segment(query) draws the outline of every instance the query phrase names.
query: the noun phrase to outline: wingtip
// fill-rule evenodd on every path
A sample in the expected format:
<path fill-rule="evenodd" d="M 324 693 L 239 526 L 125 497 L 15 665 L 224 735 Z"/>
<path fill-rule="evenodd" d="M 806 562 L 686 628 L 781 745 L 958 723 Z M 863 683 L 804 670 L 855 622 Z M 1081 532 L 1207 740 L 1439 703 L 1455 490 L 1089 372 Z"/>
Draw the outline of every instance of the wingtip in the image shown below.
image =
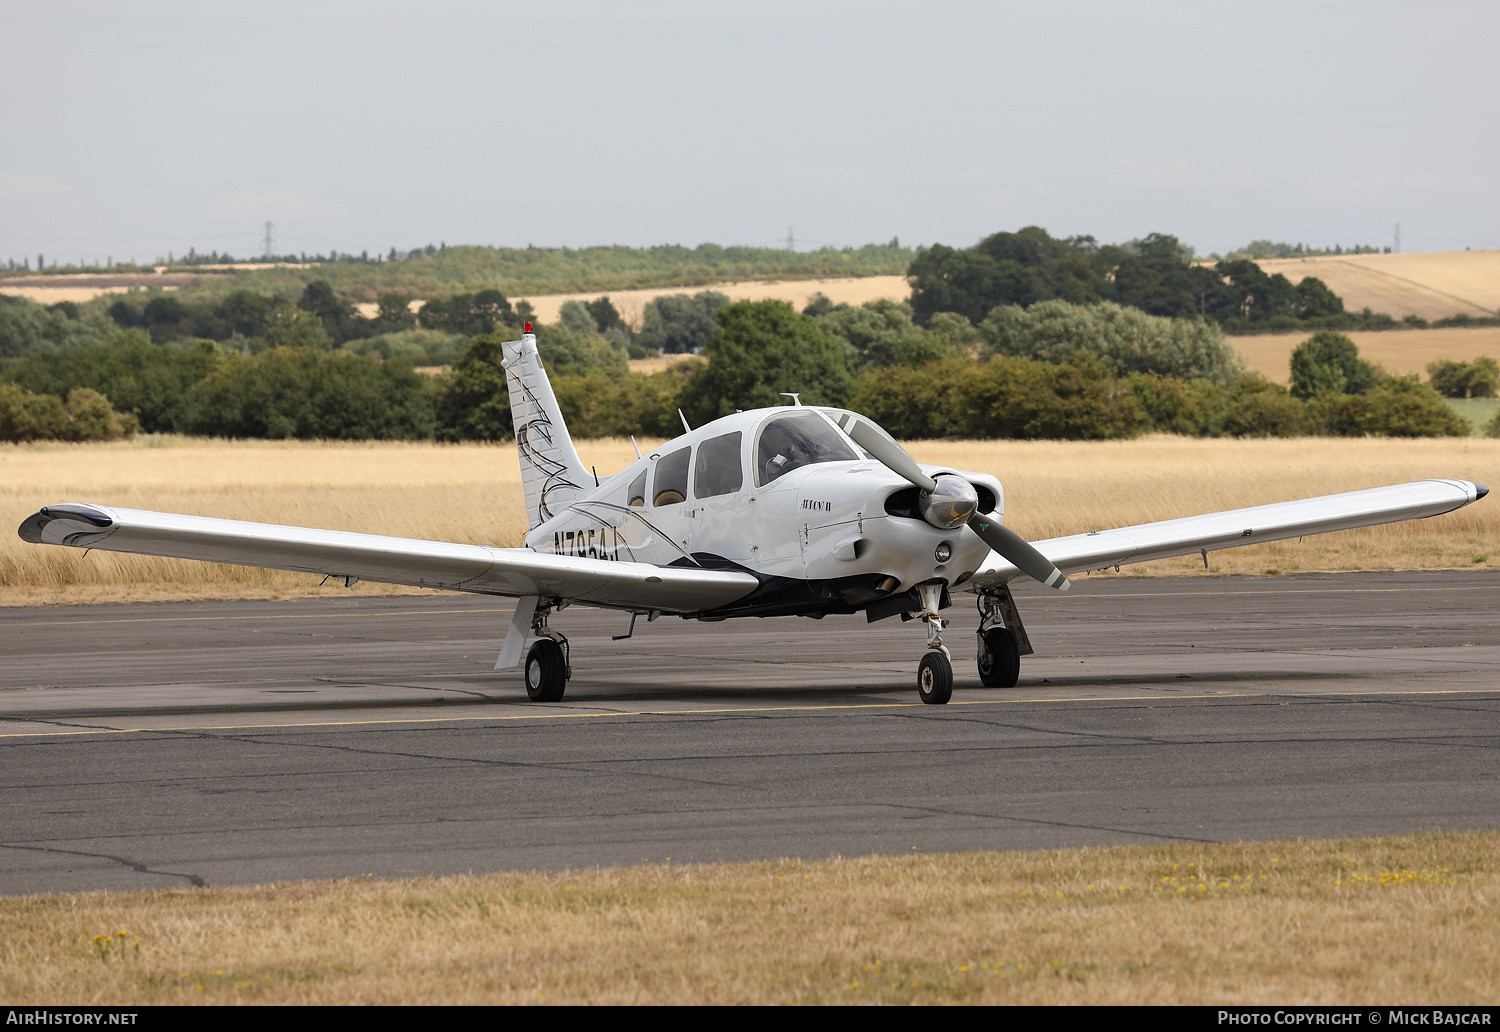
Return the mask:
<path fill-rule="evenodd" d="M 51 543 L 57 543 L 73 545 L 80 536 L 93 536 L 91 532 L 83 528 L 90 526 L 102 532 L 111 529 L 115 523 L 108 513 L 95 506 L 82 503 L 64 503 L 43 508 L 25 519 L 18 529 L 18 536 L 30 543 L 49 543 L 44 536 L 44 530 L 55 521 L 66 520 L 81 529 Z"/>
<path fill-rule="evenodd" d="M 1475 483 L 1475 499 L 1476 501 L 1483 498 L 1489 493 L 1489 489 L 1486 485 Z"/>
<path fill-rule="evenodd" d="M 18 529 L 18 535 L 21 539 L 30 543 L 42 543 L 41 530 L 49 520 L 45 509 L 26 518 L 20 525 Z"/>

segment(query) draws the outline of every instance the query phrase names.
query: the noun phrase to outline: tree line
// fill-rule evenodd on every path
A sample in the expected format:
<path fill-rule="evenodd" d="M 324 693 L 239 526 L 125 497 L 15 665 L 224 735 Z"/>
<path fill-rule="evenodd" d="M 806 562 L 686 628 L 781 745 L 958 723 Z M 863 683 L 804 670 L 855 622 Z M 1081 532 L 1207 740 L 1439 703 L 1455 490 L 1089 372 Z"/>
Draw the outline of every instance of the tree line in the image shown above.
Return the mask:
<path fill-rule="evenodd" d="M 699 294 L 657 308 L 660 325 L 685 334 L 711 308 L 714 326 L 699 355 L 654 375 L 629 371 L 627 352 L 609 337 L 619 313 L 605 303 L 567 308 L 558 322 L 536 326 L 539 346 L 571 429 L 578 437 L 677 433 L 680 409 L 695 425 L 738 410 L 782 403 L 781 392 L 799 392 L 805 404 L 851 405 L 907 438 L 948 436 L 1107 439 L 1160 431 L 1202 436 L 1389 435 L 1420 436 L 1469 433 L 1434 388 L 1415 377 L 1389 377 L 1362 360 L 1350 339 L 1330 330 L 1313 335 L 1293 353 L 1291 390 L 1241 369 L 1220 329 L 1204 320 L 1154 316 L 1113 303 L 1077 304 L 1059 300 L 993 309 L 977 325 L 960 313 L 935 313 L 924 327 L 906 302 L 878 301 L 854 308 L 815 303 L 802 312 L 776 301 L 725 303 Z M 519 330 L 503 323 L 470 339 L 452 366 L 435 377 L 417 373 L 409 362 L 296 343 L 235 352 L 207 340 L 155 343 L 142 327 L 118 329 L 105 343 L 34 353 L 6 367 L 6 412 L 21 412 L 24 397 L 49 396 L 65 406 L 83 404 L 72 392 L 91 391 L 117 410 L 121 432 L 135 424 L 145 431 L 269 438 L 503 440 L 513 435 L 500 345 Z M 1492 367 L 1480 361 L 1433 374 L 1446 390 L 1483 394 Z M 11 439 L 83 439 L 55 421 L 20 416 L 5 416 Z"/>
<path fill-rule="evenodd" d="M 1242 370 L 1223 332 L 1238 319 L 1313 328 L 1335 321 L 1343 303 L 1315 278 L 1293 285 L 1247 261 L 1194 264 L 1191 251 L 1165 234 L 1102 248 L 1087 236 L 1062 240 L 1032 227 L 988 237 L 971 249 L 919 248 L 911 262 L 912 300 L 836 306 L 818 294 L 801 313 L 776 302 L 736 303 L 712 290 L 658 297 L 646 306 L 641 327 L 629 326 L 606 296 L 563 304 L 557 322 L 536 327 L 545 360 L 576 435 L 675 434 L 679 408 L 698 423 L 741 408 L 777 404 L 783 389 L 829 403 L 861 406 L 902 436 L 1113 437 L 1157 430 L 1204 435 L 1459 433 L 1466 429 L 1433 392 L 1476 398 L 1494 390 L 1494 363 L 1446 363 L 1431 369 L 1432 383 L 1388 377 L 1349 355 L 1353 342 L 1332 331 L 1316 334 L 1294 354 L 1290 392 Z M 249 437 L 504 439 L 512 433 L 498 341 L 515 337 L 534 312 L 494 288 L 430 296 L 417 312 L 404 292 L 385 291 L 368 319 L 329 280 L 312 280 L 293 296 L 237 289 L 216 297 L 151 292 L 83 306 L 0 297 L 0 353 L 6 380 L 57 405 L 8 397 L 9 439 L 81 439 L 93 424 L 70 416 L 72 391 L 93 391 L 119 412 L 104 434 L 143 430 Z M 653 375 L 629 372 L 628 359 L 656 353 L 701 354 L 702 358 Z M 447 367 L 436 378 L 418 374 L 414 366 Z"/>

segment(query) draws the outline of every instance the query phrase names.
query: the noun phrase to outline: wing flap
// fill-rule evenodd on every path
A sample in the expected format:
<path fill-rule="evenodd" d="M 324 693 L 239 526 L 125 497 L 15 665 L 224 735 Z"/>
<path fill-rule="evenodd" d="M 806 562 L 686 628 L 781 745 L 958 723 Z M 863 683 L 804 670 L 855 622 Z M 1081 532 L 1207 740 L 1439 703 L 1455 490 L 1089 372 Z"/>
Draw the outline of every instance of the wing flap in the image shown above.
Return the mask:
<path fill-rule="evenodd" d="M 622 608 L 693 612 L 716 608 L 750 593 L 759 583 L 751 574 L 545 554 L 522 548 L 512 549 L 266 524 L 74 503 L 44 507 L 21 524 L 19 535 L 30 542 L 278 569 L 424 587 L 516 596 L 541 595 Z"/>
<path fill-rule="evenodd" d="M 1440 515 L 1469 504 L 1487 493 L 1482 486 L 1459 480 L 1429 480 L 1271 504 L 1032 542 L 1039 551 L 1067 574 L 1245 545 Z M 1006 582 L 1019 575 L 1019 570 L 993 552 L 966 586 L 977 588 Z"/>

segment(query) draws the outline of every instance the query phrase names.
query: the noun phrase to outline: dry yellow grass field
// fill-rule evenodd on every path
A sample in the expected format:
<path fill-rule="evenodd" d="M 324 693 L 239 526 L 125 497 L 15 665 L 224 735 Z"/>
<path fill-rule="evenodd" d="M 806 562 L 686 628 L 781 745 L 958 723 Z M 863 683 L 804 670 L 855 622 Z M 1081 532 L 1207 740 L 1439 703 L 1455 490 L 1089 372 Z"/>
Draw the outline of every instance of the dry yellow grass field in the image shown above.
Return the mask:
<path fill-rule="evenodd" d="M 628 366 L 632 372 L 651 374 L 663 371 L 687 361 L 706 361 L 700 357 L 688 354 L 663 354 L 640 359 L 631 359 Z"/>
<path fill-rule="evenodd" d="M 1296 283 L 1308 275 L 1320 278 L 1343 299 L 1347 310 L 1358 311 L 1365 307 L 1400 318 L 1410 313 L 1432 321 L 1457 314 L 1492 317 L 1500 307 L 1500 250 L 1330 256 L 1301 259 L 1260 260 L 1257 264 L 1269 274 L 1280 272 Z"/>
<path fill-rule="evenodd" d="M 1425 378 L 1428 364 L 1439 359 L 1470 361 L 1484 355 L 1500 361 L 1500 327 L 1454 327 L 1441 329 L 1381 331 L 1343 331 L 1358 345 L 1360 356 L 1381 366 L 1388 372 L 1397 374 L 1420 373 Z M 1250 368 L 1281 384 L 1290 384 L 1290 358 L 1293 350 L 1312 335 L 1310 331 L 1301 333 L 1230 337 L 1230 344 Z"/>
<path fill-rule="evenodd" d="M 108 444 L 0 445 L 0 605 L 183 598 L 300 596 L 310 594 L 411 592 L 416 590 L 364 583 L 347 590 L 305 575 L 26 544 L 11 530 L 42 505 L 78 501 L 257 521 L 506 546 L 519 544 L 526 530 L 518 461 L 512 445 L 230 441 L 151 436 Z M 1007 523 L 1033 539 L 1431 477 L 1457 477 L 1500 486 L 1500 439 L 1367 439 L 1211 440 L 1155 436 L 1123 442 L 916 441 L 909 446 L 918 460 L 997 474 L 1007 488 Z M 1197 557 L 1124 567 L 1122 575 L 1490 567 L 1500 563 L 1500 504 L 1489 500 L 1435 519 L 1212 553 L 1208 572 Z M 628 440 L 579 441 L 583 461 L 606 473 L 622 468 L 635 456 Z"/>
<path fill-rule="evenodd" d="M 1500 987 L 1500 832 L 1366 839 L 1239 844 L 1183 844 L 1030 852 L 920 855 L 694 866 L 659 866 L 442 878 L 301 883 L 249 888 L 91 893 L 0 898 L 0 1004 L 79 1004 L 856 1004 L 860 1003 L 1169 1004 L 1493 1004 Z"/>

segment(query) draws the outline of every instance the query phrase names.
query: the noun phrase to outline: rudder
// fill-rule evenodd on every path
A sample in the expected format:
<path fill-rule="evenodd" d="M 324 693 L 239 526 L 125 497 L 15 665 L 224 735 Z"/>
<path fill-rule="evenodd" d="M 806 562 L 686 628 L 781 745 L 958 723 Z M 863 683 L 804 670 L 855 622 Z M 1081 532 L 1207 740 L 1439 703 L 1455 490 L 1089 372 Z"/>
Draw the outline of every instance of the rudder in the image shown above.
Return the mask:
<path fill-rule="evenodd" d="M 512 416 L 530 528 L 534 528 L 561 511 L 564 506 L 583 493 L 589 477 L 574 446 L 538 352 L 535 335 L 527 322 L 521 341 L 505 342 L 503 365 L 507 373 Z"/>

